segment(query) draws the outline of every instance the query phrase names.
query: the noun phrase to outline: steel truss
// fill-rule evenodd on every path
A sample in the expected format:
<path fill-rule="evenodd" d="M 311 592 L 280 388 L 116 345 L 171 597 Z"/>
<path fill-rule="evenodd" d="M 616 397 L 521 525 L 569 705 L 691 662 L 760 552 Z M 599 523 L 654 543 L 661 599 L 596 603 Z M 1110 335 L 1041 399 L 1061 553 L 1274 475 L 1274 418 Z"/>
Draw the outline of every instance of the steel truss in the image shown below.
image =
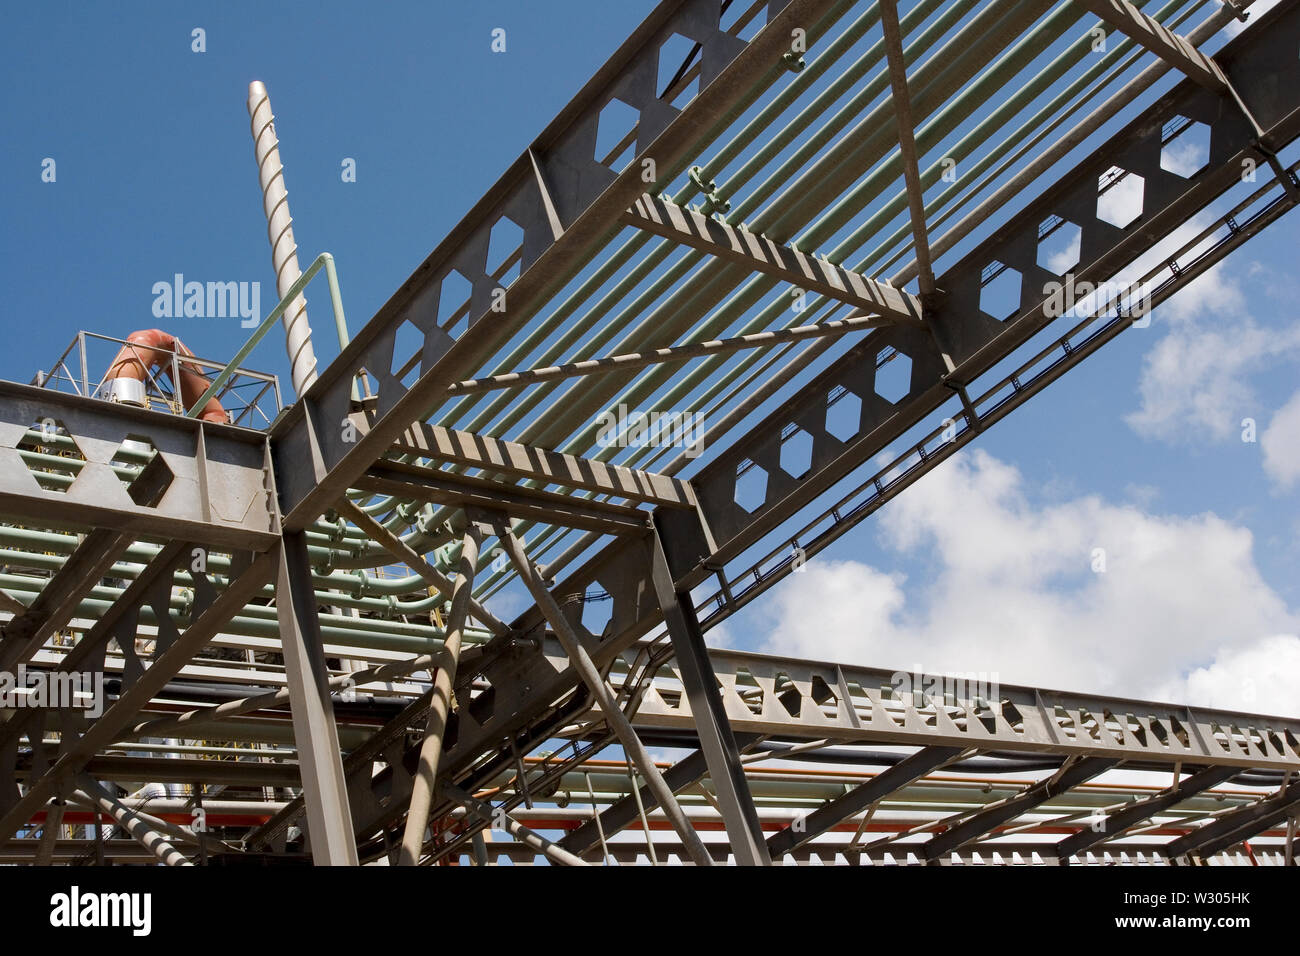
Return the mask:
<path fill-rule="evenodd" d="M 110 702 L 96 717 L 72 706 L 0 710 L 0 860 L 188 863 L 244 854 L 324 864 L 639 860 L 764 865 L 785 859 L 869 863 L 1201 861 L 1244 847 L 1292 862 L 1300 769 L 1300 721 L 1023 687 L 980 692 L 898 694 L 888 671 L 706 648 L 704 634 L 1131 325 L 1140 295 L 1158 305 L 1294 206 L 1300 189 L 1279 155 L 1300 136 L 1300 0 L 1289 0 L 1211 56 L 1200 49 L 1229 18 L 1219 10 L 1186 35 L 1167 25 L 1178 3 L 1147 11 L 1126 1 L 913 4 L 772 0 L 737 14 L 719 0 L 665 0 L 288 411 L 263 433 L 0 382 L 0 507 L 16 537 L 27 528 L 86 532 L 44 564 L 35 545 L 11 563 L 49 573 L 0 590 L 3 668 L 114 675 Z M 1013 177 L 954 228 L 941 232 L 924 199 L 937 170 L 921 166 L 949 112 L 1018 101 L 1013 76 L 1085 15 L 1098 15 L 1146 68 L 1028 166 L 1041 172 L 1068 154 L 1073 165 L 1016 212 L 997 217 L 1023 177 Z M 849 135 L 815 134 L 767 195 L 736 195 L 737 212 L 712 178 L 740 156 L 729 145 L 710 167 L 690 163 L 743 116 L 773 119 L 807 93 L 800 83 L 864 37 L 879 18 L 882 38 Z M 769 356 L 706 436 L 699 468 L 680 478 L 695 452 L 658 468 L 596 449 L 590 423 L 616 398 L 650 399 L 686 361 L 738 372 Z M 653 271 L 680 251 L 657 296 L 644 297 L 617 345 L 528 366 L 548 314 L 567 316 L 574 285 L 588 297 L 623 270 Z M 914 261 L 893 277 L 813 252 L 870 206 L 847 202 L 875 181 L 898 194 L 868 220 L 874 230 L 906 211 L 897 244 Z M 1054 312 L 1038 242 L 1065 222 L 1079 229 L 1074 281 L 1101 285 L 1136 269 L 1141 285 L 1063 317 Z M 822 320 L 724 333 L 770 291 L 816 297 Z M 1167 130 L 1201 123 L 1210 143 L 1203 167 L 1190 176 L 1165 167 Z M 1183 76 L 1085 157 L 1070 152 L 1169 70 Z M 1098 195 L 1125 174 L 1142 181 L 1141 211 L 1122 228 L 1102 217 Z M 551 411 L 519 431 L 468 412 L 501 392 Z M 595 150 L 615 99 L 638 117 L 622 143 L 634 157 L 621 167 Z M 489 566 L 496 554 L 536 603 L 509 623 L 484 606 L 508 572 Z M 1108 792 L 1095 778 L 1119 768 L 1170 773 L 1169 789 Z M 364 568 L 405 566 L 424 594 L 404 605 Z M 683 35 L 694 50 L 665 89 L 655 78 L 667 39 Z M 995 316 L 981 302 L 992 275 L 1018 275 L 1014 306 Z M 771 758 L 884 768 L 873 774 L 766 770 Z M 507 220 L 523 235 L 505 263 L 488 263 L 489 238 Z M 106 782 L 191 784 L 186 797 L 136 797 Z M 881 365 L 903 356 L 912 366 L 902 394 L 880 394 Z M 831 426 L 831 406 L 849 394 L 861 407 L 849 435 Z M 934 266 L 986 220 L 996 227 L 938 275 Z M 798 133 L 780 132 L 758 149 L 755 170 L 777 159 Z M 1043 775 L 972 790 L 960 773 Z M 808 437 L 807 466 L 789 469 L 782 459 L 792 434 Z M 910 450 L 863 481 L 866 464 L 903 439 Z M 470 283 L 467 303 L 441 302 L 454 272 Z M 1178 250 L 1167 241 L 1195 217 L 1210 224 Z M 116 833 L 89 837 L 74 828 L 112 817 Z M 669 766 L 652 759 L 652 745 L 687 751 Z M 754 468 L 766 479 L 747 501 L 740 486 Z M 185 824 L 200 807 L 219 835 Z M 608 601 L 608 623 L 588 617 L 594 600 Z M 432 625 L 413 624 L 403 609 L 418 604 Z M 1243 168 L 1264 177 L 1242 197 Z M 561 541 L 569 547 L 546 565 L 538 556 Z M 618 745 L 627 763 L 598 759 Z"/>

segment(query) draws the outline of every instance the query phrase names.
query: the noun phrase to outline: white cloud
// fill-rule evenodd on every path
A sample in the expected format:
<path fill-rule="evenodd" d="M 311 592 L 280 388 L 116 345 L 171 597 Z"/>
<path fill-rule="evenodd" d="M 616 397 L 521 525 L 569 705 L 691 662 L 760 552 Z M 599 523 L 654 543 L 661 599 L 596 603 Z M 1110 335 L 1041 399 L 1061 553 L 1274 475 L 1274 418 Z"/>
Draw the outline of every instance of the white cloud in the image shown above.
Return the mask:
<path fill-rule="evenodd" d="M 1140 408 L 1124 417 L 1127 423 L 1140 435 L 1170 442 L 1223 441 L 1239 434 L 1242 418 L 1258 414 L 1259 405 L 1250 377 L 1276 362 L 1300 356 L 1300 325 L 1282 331 L 1263 327 L 1248 316 L 1220 313 L 1224 318 L 1215 324 L 1194 319 L 1173 325 L 1146 355 L 1139 383 Z"/>
<path fill-rule="evenodd" d="M 1223 648 L 1209 666 L 1196 668 L 1180 681 L 1171 682 L 1155 696 L 1179 700 L 1194 700 L 1201 706 L 1269 715 L 1294 717 L 1300 709 L 1300 638 L 1291 633 L 1264 637 L 1243 646 Z"/>
<path fill-rule="evenodd" d="M 1154 515 L 1089 495 L 1041 507 L 1028 500 L 1019 471 L 981 451 L 956 454 L 881 513 L 880 526 L 885 547 L 933 567 L 922 584 L 856 562 L 815 559 L 774 593 L 772 627 L 764 651 L 910 670 L 997 672 L 1000 681 L 1155 699 L 1177 688 L 1177 702 L 1210 706 L 1222 688 L 1186 676 L 1206 667 L 1212 675 L 1241 665 L 1232 655 L 1264 637 L 1300 631 L 1300 621 L 1260 576 L 1252 557 L 1252 534 L 1211 514 L 1188 517 Z M 1097 548 L 1104 549 L 1105 573 L 1092 571 Z M 1300 666 L 1286 678 L 1300 687 Z"/>
<path fill-rule="evenodd" d="M 1264 471 L 1275 484 L 1284 489 L 1289 488 L 1300 479 L 1300 390 L 1287 403 L 1274 414 L 1269 424 L 1260 437 Z"/>

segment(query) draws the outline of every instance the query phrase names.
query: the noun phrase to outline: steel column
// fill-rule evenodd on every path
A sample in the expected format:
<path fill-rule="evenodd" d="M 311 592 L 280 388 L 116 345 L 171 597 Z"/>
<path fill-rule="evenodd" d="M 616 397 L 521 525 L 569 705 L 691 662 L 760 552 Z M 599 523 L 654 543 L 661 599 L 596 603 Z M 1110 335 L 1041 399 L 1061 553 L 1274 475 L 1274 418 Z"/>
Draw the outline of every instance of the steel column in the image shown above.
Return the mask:
<path fill-rule="evenodd" d="M 737 862 L 743 865 L 771 865 L 771 860 L 740 759 L 736 741 L 718 691 L 718 685 L 690 595 L 676 590 L 658 532 L 652 536 L 652 579 L 694 717 L 701 751 L 705 756 L 713 786 Z"/>
<path fill-rule="evenodd" d="M 280 550 L 277 578 L 277 608 L 292 715 L 308 821 L 308 832 L 313 858 L 319 865 L 357 865 L 358 860 L 337 732 L 328 684 L 329 676 L 323 652 L 305 536 L 302 532 L 285 532 Z"/>
<path fill-rule="evenodd" d="M 697 865 L 708 866 L 714 862 L 693 827 L 682 812 L 674 796 L 628 718 L 621 709 L 612 691 L 521 545 L 510 529 L 508 517 L 495 512 L 490 519 L 501 544 L 515 565 L 519 575 L 572 662 L 575 669 L 598 703 L 602 714 L 655 795 Z"/>

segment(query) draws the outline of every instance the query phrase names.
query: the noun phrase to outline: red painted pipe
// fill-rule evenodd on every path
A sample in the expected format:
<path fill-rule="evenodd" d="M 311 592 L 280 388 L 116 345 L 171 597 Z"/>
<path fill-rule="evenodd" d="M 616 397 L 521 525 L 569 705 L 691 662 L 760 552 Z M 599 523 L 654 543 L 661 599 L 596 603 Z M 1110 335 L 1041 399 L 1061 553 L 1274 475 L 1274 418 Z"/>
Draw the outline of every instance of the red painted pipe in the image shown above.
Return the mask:
<path fill-rule="evenodd" d="M 170 353 L 191 357 L 195 355 L 178 338 L 160 329 L 134 331 L 126 338 L 127 344 L 121 349 L 106 373 L 105 380 L 128 378 L 143 382 L 147 380 L 149 370 L 156 368 L 171 372 Z M 212 383 L 196 364 L 178 361 L 180 381 L 172 384 L 179 389 L 182 400 L 187 408 L 199 399 Z M 229 415 L 215 396 L 207 402 L 199 417 L 206 421 L 229 423 Z"/>

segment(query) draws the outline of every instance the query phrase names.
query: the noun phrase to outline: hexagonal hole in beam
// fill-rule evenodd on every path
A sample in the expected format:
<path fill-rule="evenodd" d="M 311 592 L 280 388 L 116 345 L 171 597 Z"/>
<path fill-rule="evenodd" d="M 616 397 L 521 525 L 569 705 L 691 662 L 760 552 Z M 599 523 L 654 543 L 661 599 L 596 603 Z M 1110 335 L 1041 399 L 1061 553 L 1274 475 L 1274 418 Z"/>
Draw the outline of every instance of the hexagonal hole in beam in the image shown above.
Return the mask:
<path fill-rule="evenodd" d="M 131 434 L 127 437 L 118 448 L 110 462 L 134 503 L 142 507 L 156 507 L 174 479 L 174 475 L 150 439 L 145 436 Z"/>
<path fill-rule="evenodd" d="M 996 260 L 984 268 L 981 279 L 980 307 L 983 312 L 1000 321 L 1004 321 L 1016 314 L 1020 310 L 1022 277 L 1019 271 Z"/>
<path fill-rule="evenodd" d="M 768 477 L 766 471 L 749 459 L 738 465 L 734 501 L 744 510 L 752 513 L 762 506 L 766 499 Z"/>
<path fill-rule="evenodd" d="M 1119 167 L 1112 167 L 1099 177 L 1098 190 L 1097 217 L 1117 228 L 1126 228 L 1139 218 L 1143 210 L 1144 179 L 1140 176 L 1126 171 Z"/>
<path fill-rule="evenodd" d="M 578 597 L 582 602 L 580 618 L 583 628 L 593 635 L 598 637 L 603 636 L 608 628 L 613 616 L 613 600 L 611 595 L 603 590 L 591 589 Z"/>
<path fill-rule="evenodd" d="M 696 43 L 683 35 L 675 33 L 659 48 L 657 96 L 679 109 L 697 94 L 699 82 L 699 60 L 700 52 Z"/>
<path fill-rule="evenodd" d="M 1077 224 L 1054 215 L 1041 224 L 1039 230 L 1039 239 L 1036 259 L 1038 266 L 1061 277 L 1069 272 L 1079 263 L 1081 244 L 1081 229 Z"/>
<path fill-rule="evenodd" d="M 595 156 L 597 162 L 620 173 L 635 156 L 636 140 L 636 129 L 639 122 L 639 111 L 618 98 L 612 98 L 602 110 L 598 122 Z"/>
<path fill-rule="evenodd" d="M 735 690 L 751 713 L 757 716 L 762 714 L 765 695 L 761 686 L 748 668 L 742 667 L 736 670 Z"/>
<path fill-rule="evenodd" d="M 1162 148 L 1160 166 L 1164 170 L 1186 178 L 1192 177 L 1208 164 L 1211 132 L 1207 124 L 1178 115 L 1167 123 L 1162 132 Z"/>
<path fill-rule="evenodd" d="M 437 324 L 454 337 L 459 337 L 468 329 L 469 321 L 470 300 L 472 293 L 472 285 L 468 279 L 457 270 L 452 270 L 442 279 L 439 296 Z"/>
<path fill-rule="evenodd" d="M 85 463 L 86 458 L 62 422 L 49 417 L 36 420 L 17 445 L 25 464 L 43 489 L 63 493 L 67 491 Z"/>
<path fill-rule="evenodd" d="M 911 389 L 912 360 L 906 354 L 891 348 L 886 348 L 877 355 L 874 389 L 879 396 L 892 403 L 896 403 L 908 394 Z"/>
<path fill-rule="evenodd" d="M 782 469 L 795 478 L 801 478 L 808 472 L 811 462 L 813 439 L 805 430 L 796 426 L 789 426 L 787 435 L 782 442 L 779 460 Z"/>
<path fill-rule="evenodd" d="M 396 332 L 391 367 L 391 375 L 408 388 L 419 378 L 425 334 L 409 319 L 404 321 Z"/>
<path fill-rule="evenodd" d="M 778 700 L 792 717 L 798 717 L 802 708 L 802 694 L 788 674 L 781 672 L 775 676 L 774 689 Z"/>
<path fill-rule="evenodd" d="M 825 430 L 841 442 L 846 442 L 858 434 L 861 421 L 862 403 L 858 395 L 840 386 L 835 386 L 828 394 Z"/>
<path fill-rule="evenodd" d="M 522 227 L 509 218 L 502 215 L 493 226 L 490 234 L 487 264 L 487 273 L 501 286 L 507 286 L 519 278 L 524 234 Z"/>
<path fill-rule="evenodd" d="M 719 25 L 721 30 L 746 41 L 750 40 L 765 26 L 765 5 L 758 3 L 748 3 L 743 0 L 731 0 L 722 11 Z"/>

